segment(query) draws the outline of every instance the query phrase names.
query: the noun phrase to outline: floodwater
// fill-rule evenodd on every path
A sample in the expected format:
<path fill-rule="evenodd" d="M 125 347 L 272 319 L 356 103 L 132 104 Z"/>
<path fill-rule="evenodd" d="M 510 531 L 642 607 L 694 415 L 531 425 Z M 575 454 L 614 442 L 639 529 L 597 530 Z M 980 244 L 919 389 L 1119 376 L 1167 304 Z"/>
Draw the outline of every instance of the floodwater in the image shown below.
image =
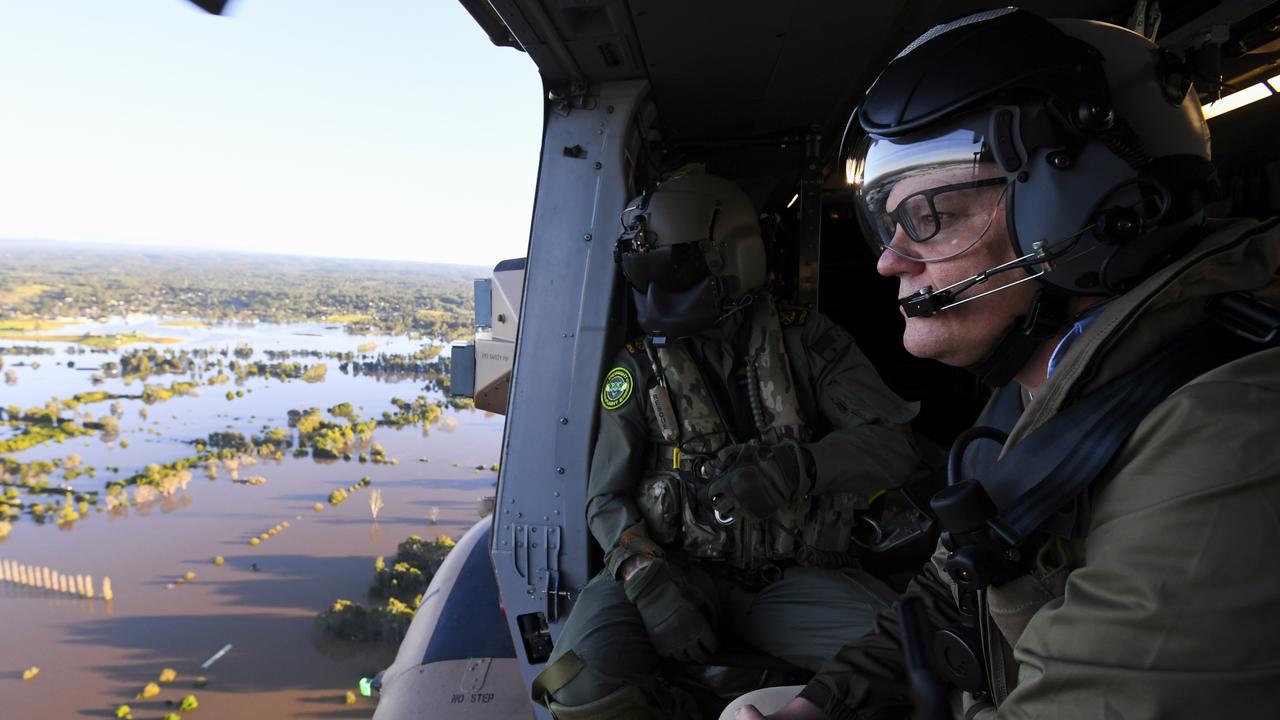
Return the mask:
<path fill-rule="evenodd" d="M 114 600 L 86 599 L 0 582 L 0 718 L 112 718 L 118 705 L 129 704 L 135 718 L 159 718 L 187 693 L 197 695 L 200 716 L 215 718 L 368 718 L 373 711 L 371 698 L 345 705 L 344 693 L 392 662 L 394 646 L 332 641 L 316 625 L 314 617 L 339 597 L 365 602 L 376 556 L 393 557 L 396 545 L 410 535 L 457 537 L 477 521 L 477 499 L 492 494 L 497 473 L 475 468 L 497 463 L 504 419 L 475 410 L 448 410 L 432 427 L 378 428 L 373 437 L 399 465 L 287 458 L 240 467 L 240 476 L 262 475 L 268 483 L 254 486 L 233 482 L 224 468 L 215 480 L 194 469 L 192 481 L 173 495 L 115 513 L 94 510 L 69 527 L 36 523 L 25 514 L 0 543 L 0 560 L 96 578 L 111 577 Z M 73 452 L 98 471 L 95 479 L 83 475 L 68 484 L 78 490 L 101 490 L 111 478 L 131 476 L 149 463 L 165 463 L 196 454 L 190 443 L 220 429 L 249 434 L 287 425 L 287 411 L 352 402 L 364 417 L 379 417 L 394 396 L 410 400 L 423 393 L 423 381 L 343 375 L 333 359 L 295 358 L 293 362 L 328 364 L 327 379 L 315 384 L 259 378 L 201 388 L 199 397 L 178 397 L 146 407 L 140 400 L 122 400 L 121 443 L 86 436 L 13 454 L 20 461 L 66 457 Z M 235 325 L 206 328 L 165 327 L 152 317 L 48 331 L 62 333 L 135 331 L 184 341 L 156 347 L 176 349 L 231 348 L 242 341 L 256 350 L 253 360 L 264 360 L 262 349 L 355 351 L 362 343 L 377 342 L 376 352 L 410 353 L 427 341 L 372 335 L 353 336 L 326 325 Z M 67 353 L 69 345 L 51 342 L 56 355 L 5 356 L 5 369 L 17 372 L 16 384 L 0 384 L 0 405 L 36 406 L 90 389 L 139 394 L 143 383 L 112 379 L 92 387 L 91 370 L 120 353 Z M 175 668 L 179 677 L 150 700 L 134 697 L 165 668 Z M 325 502 L 331 490 L 350 486 L 367 474 L 373 482 L 336 507 Z M 247 540 L 285 521 L 290 527 L 254 547 Z M 384 505 L 374 523 L 369 501 L 371 489 L 379 489 Z M 154 375 L 147 382 L 167 385 L 186 376 Z M 108 414 L 109 402 L 81 407 L 99 416 Z M 232 649 L 206 669 L 200 666 L 226 645 Z M 36 678 L 21 680 L 23 669 L 39 666 Z M 245 397 L 226 400 L 228 390 L 244 389 Z M 207 677 L 207 687 L 193 688 L 195 676 Z M 195 580 L 175 585 L 188 570 Z M 61 483 L 60 470 L 52 475 L 50 485 Z"/>

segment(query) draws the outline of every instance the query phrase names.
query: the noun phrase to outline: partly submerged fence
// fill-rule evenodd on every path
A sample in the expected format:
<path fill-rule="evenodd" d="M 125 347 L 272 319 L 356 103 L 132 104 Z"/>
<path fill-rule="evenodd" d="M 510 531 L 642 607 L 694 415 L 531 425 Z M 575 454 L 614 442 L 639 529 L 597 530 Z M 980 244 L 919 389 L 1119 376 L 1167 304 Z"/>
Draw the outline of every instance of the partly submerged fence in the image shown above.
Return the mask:
<path fill-rule="evenodd" d="M 45 567 L 18 563 L 6 559 L 0 561 L 0 581 L 43 590 L 89 598 L 95 598 L 95 583 L 92 575 L 84 574 L 67 574 Z M 113 592 L 110 577 L 102 577 L 100 597 L 107 601 L 113 600 Z"/>

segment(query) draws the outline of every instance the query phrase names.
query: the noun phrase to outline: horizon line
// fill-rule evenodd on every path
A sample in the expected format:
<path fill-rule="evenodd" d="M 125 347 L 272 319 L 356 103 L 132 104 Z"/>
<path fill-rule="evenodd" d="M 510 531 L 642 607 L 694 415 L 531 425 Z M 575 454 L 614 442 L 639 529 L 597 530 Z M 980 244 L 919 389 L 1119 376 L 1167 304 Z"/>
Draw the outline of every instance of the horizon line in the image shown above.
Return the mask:
<path fill-rule="evenodd" d="M 125 251 L 150 251 L 218 255 L 236 255 L 258 257 L 298 258 L 313 260 L 352 261 L 357 262 L 414 264 L 468 268 L 491 269 L 499 263 L 512 258 L 500 258 L 491 264 L 404 259 L 356 257 L 345 256 L 289 254 L 278 251 L 255 251 L 250 249 L 236 248 L 221 249 L 200 247 L 187 247 L 174 245 L 109 241 L 65 240 L 60 239 L 0 237 L 0 246 L 28 244 L 44 247 L 51 245 L 74 246 L 95 249 Z"/>

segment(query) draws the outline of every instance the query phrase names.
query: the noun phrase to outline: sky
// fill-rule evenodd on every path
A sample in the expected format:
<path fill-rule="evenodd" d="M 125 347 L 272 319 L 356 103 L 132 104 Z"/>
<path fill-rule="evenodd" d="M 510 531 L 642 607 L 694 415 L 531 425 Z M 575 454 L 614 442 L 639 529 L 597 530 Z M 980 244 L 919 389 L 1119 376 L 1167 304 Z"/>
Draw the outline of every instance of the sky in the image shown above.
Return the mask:
<path fill-rule="evenodd" d="M 457 0 L 232 0 L 227 17 L 210 16 L 184 0 L 9 0 L 0 4 L 0 239 L 53 240 L 486 265 L 526 254 L 542 127 L 541 83 L 534 64 L 519 50 L 494 46 Z"/>

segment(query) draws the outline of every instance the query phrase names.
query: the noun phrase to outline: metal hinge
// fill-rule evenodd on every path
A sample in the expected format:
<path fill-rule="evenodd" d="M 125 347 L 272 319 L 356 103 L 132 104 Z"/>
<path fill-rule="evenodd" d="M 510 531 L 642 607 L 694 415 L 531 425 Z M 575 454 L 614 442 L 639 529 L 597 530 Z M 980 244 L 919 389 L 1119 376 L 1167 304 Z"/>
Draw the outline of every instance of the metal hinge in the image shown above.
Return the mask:
<path fill-rule="evenodd" d="M 561 598 L 573 598 L 573 593 L 561 589 L 559 560 L 561 548 L 562 528 L 557 525 L 512 524 L 513 564 L 518 575 L 525 579 L 528 597 L 545 600 L 547 620 L 551 622 L 558 621 Z"/>
<path fill-rule="evenodd" d="M 597 103 L 596 96 L 589 94 L 588 87 L 585 83 L 574 83 L 567 92 L 552 90 L 548 92 L 548 101 L 551 105 L 551 110 L 561 116 L 568 116 L 572 110 L 595 110 Z"/>

